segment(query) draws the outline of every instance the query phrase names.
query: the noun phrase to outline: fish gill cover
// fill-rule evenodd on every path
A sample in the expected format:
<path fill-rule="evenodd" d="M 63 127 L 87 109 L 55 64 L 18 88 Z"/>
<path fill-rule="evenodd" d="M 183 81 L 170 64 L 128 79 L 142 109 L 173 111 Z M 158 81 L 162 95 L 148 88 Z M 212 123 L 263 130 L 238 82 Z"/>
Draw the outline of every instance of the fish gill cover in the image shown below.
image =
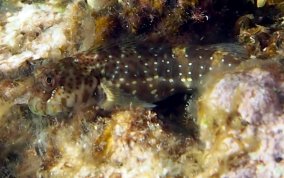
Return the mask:
<path fill-rule="evenodd" d="M 73 0 L 22 1 L 0 1 L 0 69 L 1 73 L 0 92 L 1 99 L 0 116 L 0 177 L 283 177 L 284 136 L 283 111 L 284 86 L 283 63 L 283 5 L 282 1 L 184 0 L 169 1 L 161 0 Z"/>

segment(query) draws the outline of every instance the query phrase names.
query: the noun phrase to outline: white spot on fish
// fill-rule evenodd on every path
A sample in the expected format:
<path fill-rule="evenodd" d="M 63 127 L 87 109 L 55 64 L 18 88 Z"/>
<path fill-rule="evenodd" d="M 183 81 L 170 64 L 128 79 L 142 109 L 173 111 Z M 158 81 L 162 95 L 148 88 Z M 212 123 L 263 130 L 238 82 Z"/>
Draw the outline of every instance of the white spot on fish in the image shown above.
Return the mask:
<path fill-rule="evenodd" d="M 152 89 L 151 94 L 156 94 L 157 93 L 157 92 L 156 88 L 155 90 L 153 90 Z M 157 96 L 158 95 L 156 95 L 156 96 Z"/>
<path fill-rule="evenodd" d="M 100 56 L 98 54 L 95 54 L 94 58 L 96 59 Z"/>
<path fill-rule="evenodd" d="M 145 80 L 150 81 L 154 80 L 152 79 L 154 78 L 148 78 Z"/>

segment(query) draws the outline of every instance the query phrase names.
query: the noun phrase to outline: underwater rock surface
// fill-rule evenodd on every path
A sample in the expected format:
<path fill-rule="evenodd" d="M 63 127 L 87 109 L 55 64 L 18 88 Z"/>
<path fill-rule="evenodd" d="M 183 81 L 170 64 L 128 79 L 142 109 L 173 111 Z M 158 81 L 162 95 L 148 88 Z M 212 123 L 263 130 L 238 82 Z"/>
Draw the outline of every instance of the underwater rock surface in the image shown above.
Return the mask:
<path fill-rule="evenodd" d="M 0 106 L 0 177 L 176 177 L 273 177 L 280 178 L 284 176 L 284 114 L 283 23 L 283 3 L 279 1 L 255 1 L 243 0 L 237 1 L 207 0 L 203 1 L 191 0 L 166 1 L 160 0 L 86 0 L 35 0 L 0 1 Z M 218 48 L 210 57 L 212 68 L 208 74 L 200 76 L 202 82 L 179 100 L 165 101 L 162 107 L 153 110 L 130 105 L 124 108 L 115 108 L 113 112 L 98 114 L 95 106 L 77 111 L 73 111 L 61 116 L 41 116 L 32 113 L 27 105 L 29 98 L 34 97 L 28 92 L 34 85 L 33 71 L 39 65 L 45 67 L 48 60 L 55 62 L 88 50 L 107 47 L 122 41 L 131 46 L 134 40 L 142 41 L 146 44 L 170 44 L 172 48 L 169 53 L 179 56 L 187 56 L 186 45 L 217 46 L 227 49 L 221 53 Z M 239 61 L 234 65 L 226 61 L 226 54 L 242 58 L 240 50 L 233 47 L 239 44 L 246 49 L 249 55 L 245 57 L 245 62 Z M 207 59 L 202 59 L 199 66 L 193 66 L 201 70 Z M 189 51 L 193 56 L 195 51 Z"/>
<path fill-rule="evenodd" d="M 199 116 L 201 138 L 205 143 L 208 154 L 223 153 L 219 155 L 213 155 L 208 158 L 208 162 L 224 160 L 223 166 L 229 166 L 229 173 L 223 173 L 221 177 L 281 177 L 283 174 L 283 162 L 282 164 L 284 142 L 282 140 L 284 136 L 283 127 L 284 122 L 283 118 L 284 114 L 283 105 L 283 65 L 275 63 L 268 63 L 257 66 L 253 62 L 240 70 L 230 72 L 219 78 L 212 88 L 207 88 L 200 100 L 200 118 Z"/>
<path fill-rule="evenodd" d="M 157 118 L 153 112 L 142 110 L 134 110 L 130 109 L 129 111 L 123 111 L 114 114 L 112 118 L 108 118 L 107 120 L 101 119 L 93 123 L 85 122 L 80 119 L 60 128 L 62 129 L 55 128 L 53 133 L 46 138 L 51 138 L 47 145 L 53 144 L 53 149 L 58 150 L 59 155 L 57 159 L 49 158 L 54 164 L 42 172 L 42 175 L 49 176 L 62 177 L 66 176 L 71 177 L 136 177 L 175 176 L 184 175 L 188 168 L 183 166 L 186 162 L 183 155 L 189 147 L 196 150 L 196 154 L 200 153 L 195 149 L 193 140 L 186 140 L 172 134 L 164 130 L 164 126 Z M 197 163 L 189 163 L 190 169 L 194 171 L 199 169 Z M 194 156 L 188 155 L 187 157 L 195 160 Z M 47 155 L 52 150 L 47 150 Z M 194 173 L 187 172 L 189 175 Z M 80 129 L 84 126 L 84 130 Z"/>

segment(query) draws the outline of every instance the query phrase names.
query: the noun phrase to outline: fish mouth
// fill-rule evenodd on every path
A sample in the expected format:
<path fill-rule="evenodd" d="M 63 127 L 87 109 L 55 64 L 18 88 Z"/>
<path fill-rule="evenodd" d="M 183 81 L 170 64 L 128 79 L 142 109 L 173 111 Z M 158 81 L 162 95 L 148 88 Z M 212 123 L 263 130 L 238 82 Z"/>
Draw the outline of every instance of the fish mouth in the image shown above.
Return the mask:
<path fill-rule="evenodd" d="M 44 111 L 46 110 L 43 108 L 46 108 L 42 102 L 37 98 L 38 99 L 33 98 L 35 99 L 30 99 L 28 105 L 29 108 L 31 112 L 37 115 L 44 116 L 47 114 Z"/>
<path fill-rule="evenodd" d="M 48 101 L 44 101 L 39 98 L 31 98 L 29 101 L 28 106 L 31 112 L 35 114 L 35 115 L 44 116 L 57 116 L 59 114 L 64 112 L 64 109 L 61 104 L 48 104 Z"/>

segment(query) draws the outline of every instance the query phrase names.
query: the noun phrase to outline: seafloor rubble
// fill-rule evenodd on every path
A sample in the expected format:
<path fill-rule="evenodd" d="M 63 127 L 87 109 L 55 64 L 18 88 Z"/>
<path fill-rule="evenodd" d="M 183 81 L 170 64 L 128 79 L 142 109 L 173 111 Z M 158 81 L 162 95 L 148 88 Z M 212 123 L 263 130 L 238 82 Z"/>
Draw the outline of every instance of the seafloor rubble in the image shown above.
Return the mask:
<path fill-rule="evenodd" d="M 111 1 L 101 0 L 73 1 L 69 0 L 23 1 L 0 1 L 0 68 L 1 72 L 0 95 L 2 100 L 0 110 L 0 177 L 225 177 L 284 177 L 284 171 L 284 112 L 283 25 L 283 3 L 272 1 L 233 1 L 225 0 L 213 1 L 179 0 L 175 1 L 153 0 L 129 0 Z M 172 44 L 205 45 L 217 43 L 239 43 L 245 47 L 249 54 L 248 60 L 233 69 L 221 65 L 206 76 L 191 99 L 186 100 L 186 105 L 176 107 L 166 100 L 162 107 L 155 110 L 139 108 L 118 109 L 111 114 L 93 117 L 95 110 L 83 111 L 63 118 L 38 116 L 30 112 L 26 102 L 28 96 L 27 87 L 30 83 L 21 83 L 21 78 L 29 76 L 32 69 L 31 63 L 49 58 L 57 60 L 88 49 L 115 42 L 118 37 L 139 40 L 143 39 L 148 43 L 163 42 Z M 179 52 L 178 46 L 172 50 Z M 220 65 L 217 59 L 216 66 Z"/>

